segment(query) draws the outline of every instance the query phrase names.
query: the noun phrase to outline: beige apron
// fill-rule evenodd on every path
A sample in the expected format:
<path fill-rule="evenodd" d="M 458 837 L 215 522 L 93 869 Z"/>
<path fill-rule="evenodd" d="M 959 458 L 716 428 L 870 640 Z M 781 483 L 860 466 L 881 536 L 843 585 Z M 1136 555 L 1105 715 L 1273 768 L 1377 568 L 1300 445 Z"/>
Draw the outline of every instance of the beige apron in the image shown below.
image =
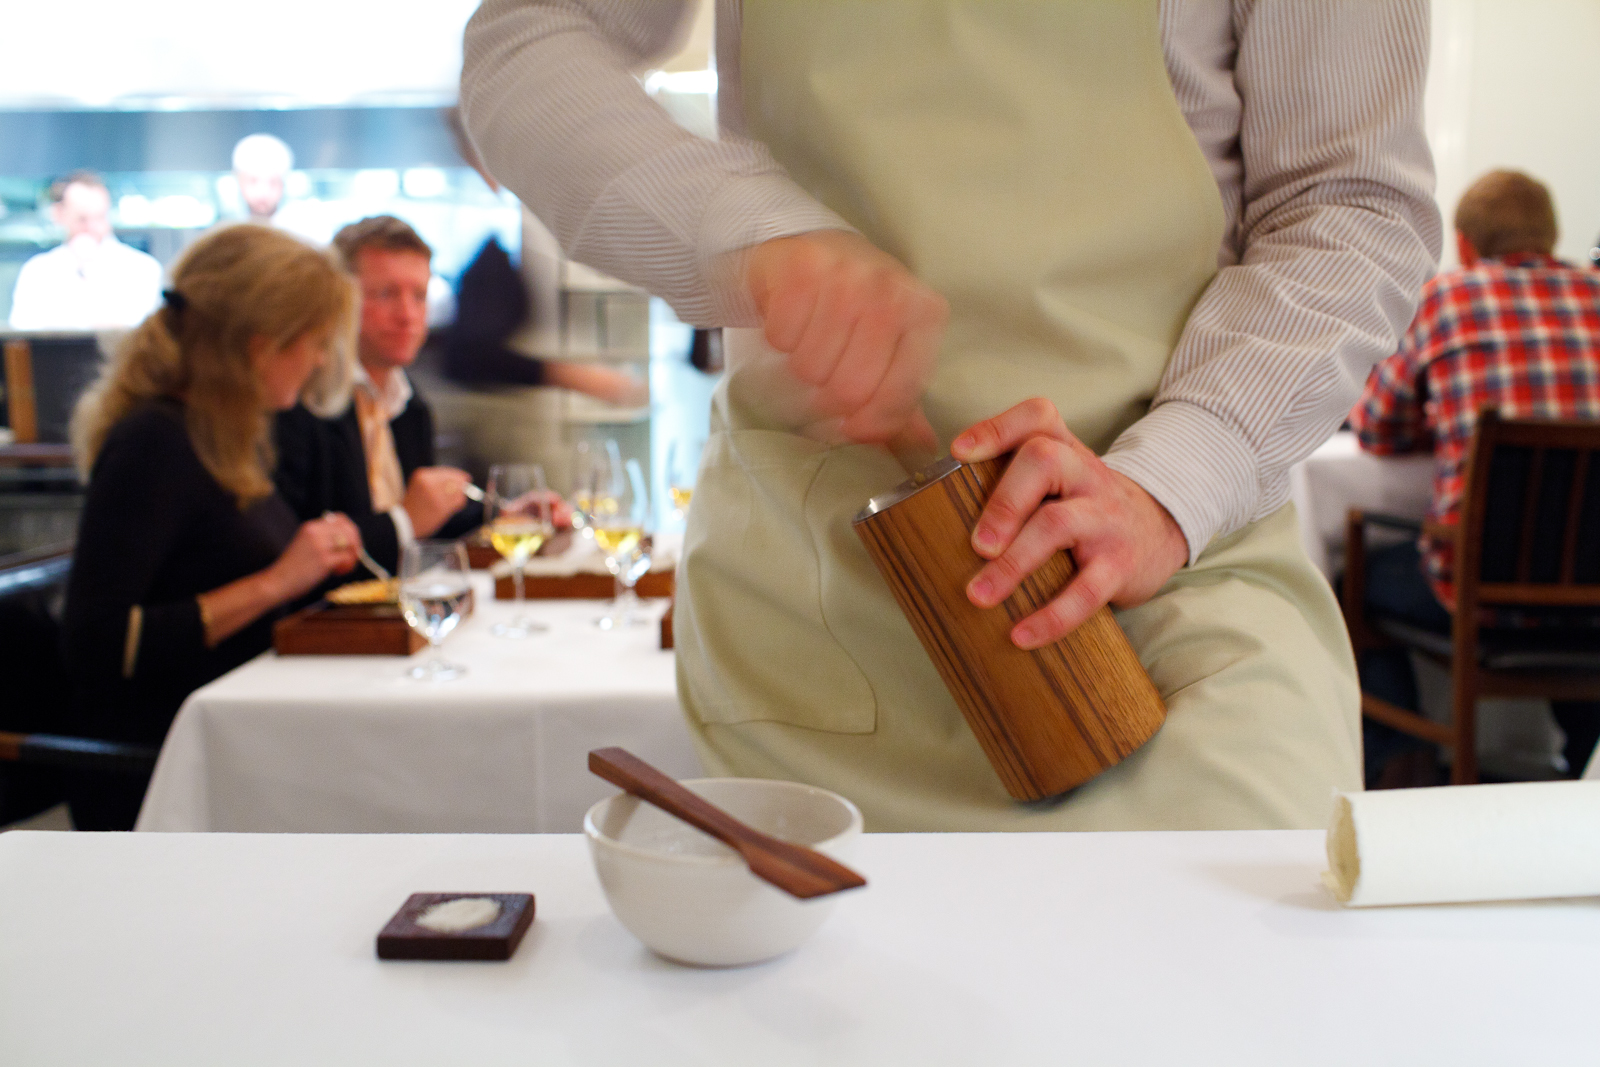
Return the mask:
<path fill-rule="evenodd" d="M 752 331 L 734 331 L 681 564 L 677 620 L 680 693 L 703 759 L 711 772 L 795 779 L 833 788 L 859 803 L 871 830 L 916 830 L 1318 827 L 1326 824 L 1332 788 L 1359 788 L 1357 693 L 1346 635 L 1328 586 L 1304 558 L 1289 509 L 1215 542 L 1150 602 L 1118 616 L 1169 706 L 1169 720 L 1156 737 L 1121 765 L 1061 799 L 1025 805 L 1010 800 L 850 526 L 865 500 L 903 480 L 906 471 L 882 450 L 809 440 L 781 401 L 777 358 Z M 797 182 L 949 299 L 952 319 L 924 405 L 941 440 L 1032 395 L 1049 397 L 1078 436 L 1099 452 L 1146 410 L 1190 310 L 1214 273 L 1224 218 L 1215 182 L 1170 89 L 1153 0 L 807 0 L 744 0 L 742 38 L 746 120 Z"/>

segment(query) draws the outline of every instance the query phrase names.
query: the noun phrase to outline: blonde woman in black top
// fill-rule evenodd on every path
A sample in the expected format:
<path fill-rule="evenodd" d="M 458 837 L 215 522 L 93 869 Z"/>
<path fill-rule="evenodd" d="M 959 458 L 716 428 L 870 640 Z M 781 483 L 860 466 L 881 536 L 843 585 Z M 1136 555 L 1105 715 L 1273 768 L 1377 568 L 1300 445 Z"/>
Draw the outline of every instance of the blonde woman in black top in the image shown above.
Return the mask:
<path fill-rule="evenodd" d="M 300 523 L 272 487 L 271 416 L 302 401 L 324 411 L 345 405 L 352 373 L 355 296 L 353 285 L 331 257 L 279 231 L 244 224 L 215 232 L 193 245 L 177 265 L 164 304 L 129 335 L 75 410 L 72 441 L 89 483 L 66 604 L 65 642 L 80 730 L 91 736 L 159 743 L 188 693 L 270 647 L 270 624 L 283 608 L 330 576 L 354 568 L 361 539 L 354 524 L 342 514 Z M 131 828 L 146 782 L 74 798 L 74 817 L 80 828 Z"/>

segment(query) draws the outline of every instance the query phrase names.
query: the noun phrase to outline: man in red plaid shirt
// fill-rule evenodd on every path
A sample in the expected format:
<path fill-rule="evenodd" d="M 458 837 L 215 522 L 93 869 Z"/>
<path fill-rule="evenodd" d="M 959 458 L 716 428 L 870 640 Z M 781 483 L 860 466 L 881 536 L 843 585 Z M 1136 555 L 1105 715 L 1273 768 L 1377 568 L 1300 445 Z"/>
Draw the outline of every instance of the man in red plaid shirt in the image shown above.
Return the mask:
<path fill-rule="evenodd" d="M 1454 219 L 1461 269 L 1436 276 L 1425 285 L 1419 309 L 1399 352 L 1376 366 L 1350 419 L 1365 451 L 1386 455 L 1430 451 L 1437 457 L 1430 519 L 1449 526 L 1458 522 L 1465 461 L 1480 410 L 1494 406 L 1504 417 L 1600 420 L 1600 272 L 1573 267 L 1552 256 L 1558 232 L 1553 204 L 1546 186 L 1519 172 L 1494 171 L 1477 180 L 1462 197 Z M 1368 569 L 1369 606 L 1380 612 L 1447 634 L 1453 597 L 1450 545 L 1427 538 L 1374 552 Z M 1418 707 L 1409 659 L 1402 653 L 1368 653 L 1362 665 L 1363 690 L 1413 710 Z M 1573 773 L 1579 774 L 1600 733 L 1600 704 L 1555 704 L 1556 716 L 1569 737 L 1566 752 Z"/>

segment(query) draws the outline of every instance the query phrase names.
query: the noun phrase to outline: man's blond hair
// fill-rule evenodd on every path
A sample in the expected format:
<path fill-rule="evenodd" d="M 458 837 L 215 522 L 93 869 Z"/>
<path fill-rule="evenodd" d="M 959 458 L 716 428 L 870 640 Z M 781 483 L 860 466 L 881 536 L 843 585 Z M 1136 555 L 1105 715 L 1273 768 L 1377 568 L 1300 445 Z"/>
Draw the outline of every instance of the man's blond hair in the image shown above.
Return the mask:
<path fill-rule="evenodd" d="M 431 260 L 432 249 L 409 224 L 394 216 L 380 215 L 365 218 L 342 228 L 333 238 L 333 245 L 349 271 L 356 272 L 359 268 L 359 256 L 365 250 L 412 252 Z"/>

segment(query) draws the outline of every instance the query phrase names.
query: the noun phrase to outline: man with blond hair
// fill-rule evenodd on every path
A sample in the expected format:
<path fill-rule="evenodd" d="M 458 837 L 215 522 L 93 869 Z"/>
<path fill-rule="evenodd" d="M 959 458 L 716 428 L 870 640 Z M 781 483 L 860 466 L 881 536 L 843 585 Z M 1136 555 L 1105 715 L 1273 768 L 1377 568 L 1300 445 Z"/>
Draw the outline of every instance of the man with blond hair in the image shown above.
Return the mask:
<path fill-rule="evenodd" d="M 408 224 L 391 216 L 374 216 L 346 226 L 334 237 L 334 245 L 359 285 L 361 300 L 356 384 L 351 405 L 335 419 L 321 419 L 301 405 L 276 418 L 278 465 L 275 478 L 279 491 L 301 517 L 312 518 L 329 511 L 346 513 L 356 522 L 368 551 L 379 563 L 395 571 L 402 544 L 417 538 L 460 535 L 482 522 L 482 507 L 468 502 L 463 492 L 470 479 L 465 471 L 436 465 L 432 411 L 406 375 L 427 337 L 426 308 L 432 250 Z"/>
<path fill-rule="evenodd" d="M 1480 412 L 1491 407 L 1510 419 L 1600 420 L 1600 273 L 1567 264 L 1552 256 L 1559 229 L 1548 188 L 1524 173 L 1498 169 L 1481 177 L 1462 195 L 1454 219 L 1461 268 L 1436 276 L 1425 285 L 1419 310 L 1398 352 L 1375 368 L 1350 419 L 1365 450 L 1384 455 L 1432 451 L 1437 460 L 1429 520 L 1449 527 L 1459 521 L 1465 462 Z M 1375 552 L 1368 561 L 1368 606 L 1431 631 L 1449 634 L 1454 600 L 1450 544 L 1428 536 Z M 1362 665 L 1363 689 L 1402 708 L 1417 709 L 1415 681 L 1405 652 L 1368 652 Z M 1600 735 L 1600 704 L 1558 701 L 1553 710 L 1567 737 L 1565 755 L 1571 774 L 1580 774 Z M 1389 733 L 1369 726 L 1369 777 L 1399 744 Z"/>

